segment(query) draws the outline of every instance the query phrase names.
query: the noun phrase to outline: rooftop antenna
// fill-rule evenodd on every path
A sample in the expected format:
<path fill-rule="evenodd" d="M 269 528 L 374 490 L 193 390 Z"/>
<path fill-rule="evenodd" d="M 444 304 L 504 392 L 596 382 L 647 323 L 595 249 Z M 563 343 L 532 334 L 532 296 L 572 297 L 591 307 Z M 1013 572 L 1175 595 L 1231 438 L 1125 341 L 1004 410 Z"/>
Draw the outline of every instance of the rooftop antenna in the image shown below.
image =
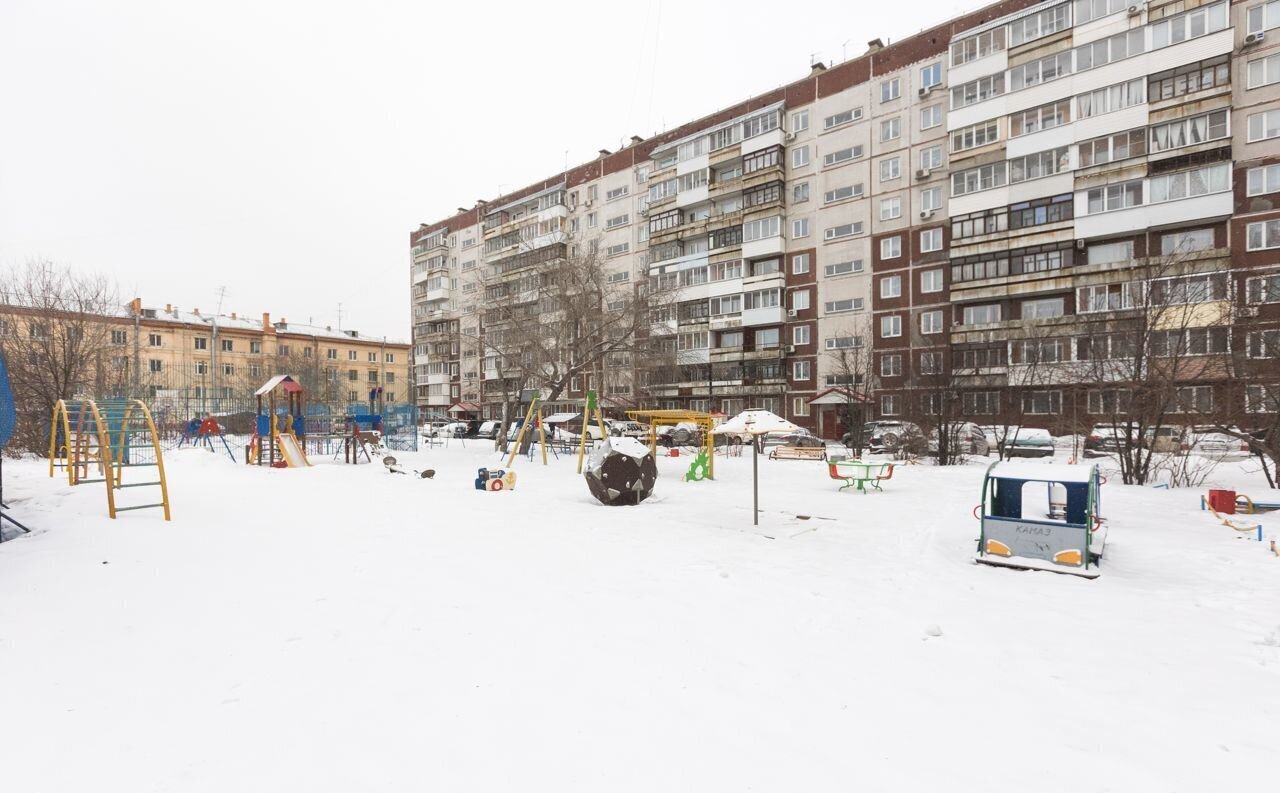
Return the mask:
<path fill-rule="evenodd" d="M 338 324 L 337 326 L 340 333 L 342 330 L 342 324 L 343 306 L 342 301 L 338 303 L 337 316 Z"/>

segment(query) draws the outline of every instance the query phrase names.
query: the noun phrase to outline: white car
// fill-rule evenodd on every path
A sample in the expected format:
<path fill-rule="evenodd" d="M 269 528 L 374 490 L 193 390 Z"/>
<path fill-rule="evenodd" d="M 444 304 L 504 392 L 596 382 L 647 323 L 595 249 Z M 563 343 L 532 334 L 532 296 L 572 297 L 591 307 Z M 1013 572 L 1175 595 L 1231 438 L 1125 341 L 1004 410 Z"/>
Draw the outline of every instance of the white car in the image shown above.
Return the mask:
<path fill-rule="evenodd" d="M 1221 460 L 1237 460 L 1247 458 L 1250 454 L 1250 447 L 1248 442 L 1240 439 L 1239 435 L 1245 434 L 1236 427 L 1227 428 L 1230 432 L 1220 431 L 1212 427 L 1188 427 L 1182 442 L 1182 449 L 1189 453 Z"/>
<path fill-rule="evenodd" d="M 468 426 L 466 422 L 450 422 L 445 424 L 431 425 L 424 427 L 424 437 L 441 438 L 461 437 L 466 434 Z"/>

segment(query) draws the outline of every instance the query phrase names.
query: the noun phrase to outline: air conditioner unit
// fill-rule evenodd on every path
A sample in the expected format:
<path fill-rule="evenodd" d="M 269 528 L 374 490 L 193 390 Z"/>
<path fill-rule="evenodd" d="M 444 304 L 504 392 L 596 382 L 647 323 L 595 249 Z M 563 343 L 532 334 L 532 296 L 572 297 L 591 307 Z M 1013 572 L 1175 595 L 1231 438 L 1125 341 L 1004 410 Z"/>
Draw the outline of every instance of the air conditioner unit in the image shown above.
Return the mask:
<path fill-rule="evenodd" d="M 796 350 L 795 346 L 791 345 L 787 345 L 785 349 L 786 354 L 795 354 Z"/>
<path fill-rule="evenodd" d="M 923 97 L 928 95 L 938 85 L 933 85 L 922 87 L 918 90 L 918 96 Z"/>
<path fill-rule="evenodd" d="M 1255 306 L 1245 306 L 1238 309 L 1238 316 L 1244 318 L 1254 318 L 1258 316 L 1260 310 Z"/>
<path fill-rule="evenodd" d="M 1137 16 L 1140 12 L 1140 7 L 1136 5 L 1132 5 L 1128 7 L 1127 12 L 1129 16 Z"/>
<path fill-rule="evenodd" d="M 927 169 L 918 169 L 915 174 L 917 179 L 923 179 L 928 178 L 931 172 Z"/>
<path fill-rule="evenodd" d="M 792 142 L 796 139 L 797 133 L 795 132 L 787 132 L 784 138 L 786 142 Z"/>
<path fill-rule="evenodd" d="M 922 210 L 919 214 L 920 220 L 925 220 L 930 218 L 934 215 L 934 210 Z"/>
<path fill-rule="evenodd" d="M 1075 242 L 1076 248 L 1081 250 L 1085 249 L 1086 245 L 1085 240 L 1076 240 Z"/>
<path fill-rule="evenodd" d="M 649 213 L 648 207 L 637 210 L 640 217 L 647 217 Z"/>
<path fill-rule="evenodd" d="M 798 316 L 798 311 L 795 309 L 789 309 L 787 312 L 787 317 L 794 318 Z"/>
<path fill-rule="evenodd" d="M 1248 46 L 1260 43 L 1265 40 L 1265 33 L 1260 31 L 1253 33 L 1247 35 L 1244 40 L 1244 45 Z"/>
<path fill-rule="evenodd" d="M 582 202 L 582 206 L 588 208 L 592 206 L 594 201 L 590 200 L 586 200 Z"/>

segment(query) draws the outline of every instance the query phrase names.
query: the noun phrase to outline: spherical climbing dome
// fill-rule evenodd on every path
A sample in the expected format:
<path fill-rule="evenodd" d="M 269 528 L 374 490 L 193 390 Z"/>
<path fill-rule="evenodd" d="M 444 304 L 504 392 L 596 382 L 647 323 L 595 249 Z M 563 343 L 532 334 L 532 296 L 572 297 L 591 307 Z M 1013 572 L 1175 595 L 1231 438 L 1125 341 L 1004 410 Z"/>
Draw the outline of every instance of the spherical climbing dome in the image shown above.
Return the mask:
<path fill-rule="evenodd" d="M 656 463 L 649 448 L 636 439 L 621 437 L 609 439 L 591 454 L 584 476 L 591 492 L 598 500 L 607 505 L 637 505 L 652 493 L 657 477 Z"/>

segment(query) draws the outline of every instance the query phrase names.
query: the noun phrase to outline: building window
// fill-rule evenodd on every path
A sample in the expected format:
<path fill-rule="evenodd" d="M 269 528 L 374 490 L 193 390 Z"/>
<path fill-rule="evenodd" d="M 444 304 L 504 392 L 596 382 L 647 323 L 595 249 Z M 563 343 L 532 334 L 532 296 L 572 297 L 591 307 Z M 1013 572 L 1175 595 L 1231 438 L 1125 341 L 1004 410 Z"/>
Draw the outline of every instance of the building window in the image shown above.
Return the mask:
<path fill-rule="evenodd" d="M 1280 384 L 1265 385 L 1261 384 L 1251 384 L 1246 387 L 1246 412 L 1252 414 L 1271 414 L 1280 413 Z"/>
<path fill-rule="evenodd" d="M 901 165 L 899 156 L 880 161 L 880 180 L 883 182 L 893 180 L 899 178 L 901 174 Z"/>
<path fill-rule="evenodd" d="M 807 202 L 810 196 L 809 183 L 805 182 L 793 186 L 792 203 L 800 203 Z"/>
<path fill-rule="evenodd" d="M 880 86 L 880 102 L 886 102 L 891 101 L 900 97 L 900 78 L 895 78 L 882 82 Z"/>
<path fill-rule="evenodd" d="M 1280 219 L 1267 221 L 1249 223 L 1246 228 L 1247 250 L 1251 251 L 1269 249 L 1280 248 Z"/>
<path fill-rule="evenodd" d="M 943 270 L 938 269 L 921 272 L 921 293 L 934 293 L 941 292 L 943 288 Z"/>
<path fill-rule="evenodd" d="M 864 192 L 863 184 L 857 184 L 840 187 L 825 192 L 824 197 L 824 204 L 829 204 L 855 197 L 861 197 Z"/>
<path fill-rule="evenodd" d="M 920 119 L 920 126 L 921 130 L 925 130 L 940 126 L 943 122 L 942 106 L 939 104 L 935 104 L 922 108 Z"/>
<path fill-rule="evenodd" d="M 810 407 L 806 398 L 802 397 L 793 397 L 793 416 L 800 417 L 806 417 L 810 415 Z"/>
<path fill-rule="evenodd" d="M 160 373 L 162 370 L 162 361 L 157 359 L 149 359 L 148 364 L 150 373 Z"/>
<path fill-rule="evenodd" d="M 1227 162 L 1194 169 L 1151 177 L 1148 184 L 1149 202 L 1153 204 L 1228 191 L 1231 187 L 1231 162 Z"/>
<path fill-rule="evenodd" d="M 1188 386 L 1178 388 L 1175 393 L 1174 403 L 1170 408 L 1170 412 L 1177 413 L 1197 413 L 1206 414 L 1213 411 L 1213 394 L 1211 386 Z"/>
<path fill-rule="evenodd" d="M 863 225 L 860 221 L 854 223 L 844 224 L 828 228 L 824 230 L 824 239 L 828 241 L 857 235 L 862 233 L 863 229 Z"/>
<path fill-rule="evenodd" d="M 830 315 L 854 312 L 863 310 L 864 301 L 863 298 L 850 298 L 840 300 L 826 301 L 824 307 L 826 315 Z"/>
<path fill-rule="evenodd" d="M 799 168 L 808 165 L 810 160 L 809 155 L 809 146 L 805 145 L 792 149 L 792 168 Z"/>
<path fill-rule="evenodd" d="M 806 131 L 809 127 L 809 110 L 801 110 L 792 113 L 790 117 L 791 121 L 790 128 L 792 132 Z"/>
<path fill-rule="evenodd" d="M 811 362 L 807 361 L 797 361 L 793 363 L 793 374 L 792 379 L 796 381 L 807 381 L 811 379 Z"/>
<path fill-rule="evenodd" d="M 754 344 L 757 349 L 767 349 L 779 347 L 780 341 L 780 334 L 778 328 L 769 328 L 765 329 L 757 329 L 754 333 Z"/>
<path fill-rule="evenodd" d="M 194 374 L 197 376 L 204 376 L 208 374 L 208 361 L 196 361 L 194 364 Z"/>
<path fill-rule="evenodd" d="M 920 357 L 920 374 L 925 375 L 937 375 L 942 373 L 944 360 L 942 352 L 923 352 Z"/>
<path fill-rule="evenodd" d="M 1247 173 L 1247 195 L 1253 196 L 1276 192 L 1280 192 L 1280 164 L 1266 166 L 1249 169 Z"/>
<path fill-rule="evenodd" d="M 1067 99 L 1012 114 L 1009 118 L 1009 137 L 1018 137 L 1054 128 L 1071 122 L 1071 100 Z M 993 129 L 985 132 L 992 137 L 996 136 Z"/>
<path fill-rule="evenodd" d="M 880 334 L 881 338 L 893 338 L 900 337 L 902 332 L 901 317 L 898 315 L 889 315 L 881 317 L 880 322 Z"/>
<path fill-rule="evenodd" d="M 880 375 L 883 377 L 889 377 L 900 376 L 902 373 L 902 355 L 898 354 L 886 354 L 881 356 L 880 361 Z"/>
<path fill-rule="evenodd" d="M 895 416 L 899 414 L 899 395 L 882 395 L 880 399 L 880 411 L 882 416 Z"/>
<path fill-rule="evenodd" d="M 1022 393 L 1022 405 L 1024 413 L 1030 415 L 1057 415 L 1061 413 L 1061 391 L 1054 391 L 1042 390 L 1038 391 L 1027 391 Z"/>
<path fill-rule="evenodd" d="M 1006 26 L 1000 26 L 979 34 L 952 43 L 950 49 L 951 66 L 958 66 L 987 56 L 1005 49 L 1006 39 Z"/>
<path fill-rule="evenodd" d="M 896 298 L 901 296 L 901 276 L 896 275 L 882 277 L 880 280 L 880 297 L 883 299 L 889 299 Z"/>
<path fill-rule="evenodd" d="M 161 335 L 157 334 L 149 334 L 148 341 L 148 345 L 152 347 L 160 347 L 162 344 L 162 340 Z"/>
<path fill-rule="evenodd" d="M 894 197 L 881 200 L 880 204 L 879 215 L 880 220 L 883 221 L 895 219 L 901 216 L 901 197 Z"/>
<path fill-rule="evenodd" d="M 125 345 L 127 342 L 127 331 L 119 330 L 111 330 L 111 343 L 115 345 Z"/>
<path fill-rule="evenodd" d="M 933 252 L 942 250 L 942 228 L 935 228 L 921 231 L 920 237 L 921 253 Z"/>
<path fill-rule="evenodd" d="M 1280 108 L 1259 113 L 1251 114 L 1247 117 L 1248 142 L 1255 142 L 1280 137 Z"/>
<path fill-rule="evenodd" d="M 1076 304 L 1078 313 L 1095 313 L 1128 309 L 1135 306 L 1134 295 L 1136 289 L 1129 283 L 1113 284 L 1082 287 L 1077 290 L 1077 299 Z"/>
<path fill-rule="evenodd" d="M 1089 190 L 1087 194 L 1087 208 L 1089 214 L 1096 214 L 1130 208 L 1142 205 L 1143 201 L 1142 190 L 1142 180 L 1138 179 L 1123 183 Z"/>
<path fill-rule="evenodd" d="M 225 352 L 233 352 L 233 340 L 229 339 L 220 339 L 220 351 Z"/>
<path fill-rule="evenodd" d="M 791 296 L 792 300 L 792 309 L 796 311 L 801 311 L 809 309 L 810 305 L 810 294 L 808 290 L 799 290 L 792 292 Z"/>
<path fill-rule="evenodd" d="M 1003 71 L 977 79 L 951 89 L 951 109 L 957 109 L 970 106 L 1004 94 L 1005 90 L 1005 74 Z"/>
<path fill-rule="evenodd" d="M 1068 150 L 1066 146 L 1056 149 L 1015 158 L 1008 161 L 1008 174 L 1010 184 L 1016 184 L 1041 178 L 1056 174 L 1066 169 L 1068 164 Z"/>
<path fill-rule="evenodd" d="M 1213 229 L 1206 228 L 1166 233 L 1161 236 L 1161 255 L 1168 256 L 1212 250 L 1216 247 Z"/>
<path fill-rule="evenodd" d="M 929 335 L 941 333 L 943 329 L 943 311 L 929 311 L 923 312 L 920 316 L 920 325 L 922 334 Z"/>
<path fill-rule="evenodd" d="M 1086 22 L 1113 14 L 1126 9 L 1128 5 L 1128 0 L 1073 0 L 1073 10 L 1074 24 L 1081 25 Z"/>
<path fill-rule="evenodd" d="M 1280 302 L 1280 273 L 1248 279 L 1246 286 L 1246 294 L 1248 303 L 1255 304 Z"/>
<path fill-rule="evenodd" d="M 1027 320 L 1056 318 L 1064 316 L 1065 310 L 1065 300 L 1061 297 L 1047 298 L 1022 301 L 1021 307 L 1022 313 L 1022 319 Z"/>
<path fill-rule="evenodd" d="M 859 273 L 863 272 L 864 269 L 862 260 L 854 260 L 829 264 L 824 266 L 824 275 L 827 277 L 834 277 Z"/>
<path fill-rule="evenodd" d="M 862 108 L 853 108 L 824 118 L 824 129 L 829 130 L 852 122 L 862 118 Z"/>
<path fill-rule="evenodd" d="M 811 340 L 811 327 L 808 325 L 797 325 L 792 328 L 792 346 L 807 346 Z"/>
<path fill-rule="evenodd" d="M 801 254 L 793 255 L 791 259 L 792 265 L 792 274 L 807 274 L 810 270 L 810 254 Z"/>
<path fill-rule="evenodd" d="M 920 197 L 922 211 L 928 212 L 937 211 L 942 208 L 942 192 L 940 187 L 935 187 L 921 190 Z"/>
<path fill-rule="evenodd" d="M 1147 81 L 1150 101 L 1159 101 L 1171 99 L 1199 91 L 1226 85 L 1230 83 L 1230 69 L 1227 55 L 1218 57 L 1179 67 L 1150 76 Z M 1139 99 L 1131 104 L 1139 104 L 1145 100 Z"/>
<path fill-rule="evenodd" d="M 809 236 L 809 220 L 806 218 L 793 220 L 792 227 L 792 239 L 801 239 Z"/>
<path fill-rule="evenodd" d="M 999 141 L 999 126 L 998 121 L 993 119 L 969 126 L 952 132 L 950 138 L 950 146 L 953 153 L 984 146 Z"/>
<path fill-rule="evenodd" d="M 863 153 L 863 148 L 860 144 L 828 153 L 824 157 L 824 166 L 831 166 L 862 157 Z"/>
<path fill-rule="evenodd" d="M 1142 104 L 1148 100 L 1144 81 L 1139 79 L 1080 94 L 1075 98 L 1077 119 L 1089 118 L 1115 112 L 1125 108 Z"/>
<path fill-rule="evenodd" d="M 880 247 L 881 259 L 889 259 L 901 257 L 901 236 L 893 236 L 880 240 Z"/>
<path fill-rule="evenodd" d="M 1246 10 L 1247 20 L 1247 32 L 1251 34 L 1280 27 L 1280 0 L 1270 0 L 1270 2 L 1260 3 L 1250 7 Z"/>
<path fill-rule="evenodd" d="M 1150 32 L 1152 49 L 1168 46 L 1225 29 L 1228 23 L 1226 2 L 1206 6 L 1150 24 Z"/>
<path fill-rule="evenodd" d="M 952 173 L 952 196 L 959 196 L 991 189 L 1003 186 L 1007 183 L 1007 164 L 1003 161 Z"/>
<path fill-rule="evenodd" d="M 779 215 L 749 221 L 743 224 L 744 238 L 747 242 L 779 236 L 780 232 L 781 220 Z"/>
<path fill-rule="evenodd" d="M 1000 304 L 983 304 L 979 305 L 968 305 L 963 308 L 963 325 L 975 325 L 996 323 L 1002 321 L 1002 313 Z"/>
<path fill-rule="evenodd" d="M 1059 52 L 1010 69 L 1009 74 L 1009 90 L 1016 91 L 1049 82 L 1070 74 L 1072 67 L 1072 56 L 1070 52 Z"/>
<path fill-rule="evenodd" d="M 1009 26 L 1008 38 L 1010 47 L 1016 47 L 1066 29 L 1071 25 L 1068 5 L 1063 3 L 1051 8 L 1014 20 Z M 1092 0 L 1096 4 L 1106 0 Z"/>
<path fill-rule="evenodd" d="M 199 350 L 208 350 L 208 339 L 205 337 L 194 337 L 194 349 Z"/>
<path fill-rule="evenodd" d="M 940 85 L 942 81 L 941 61 L 926 65 L 920 69 L 920 84 L 921 88 L 928 89 Z"/>
<path fill-rule="evenodd" d="M 927 171 L 935 170 L 943 167 L 942 149 L 940 145 L 925 148 L 920 151 L 920 169 Z"/>
<path fill-rule="evenodd" d="M 979 391 L 977 392 L 966 392 L 961 395 L 962 412 L 966 415 L 998 415 L 1000 405 L 1000 393 L 996 391 Z"/>
<path fill-rule="evenodd" d="M 881 121 L 880 130 L 880 141 L 885 142 L 899 138 L 901 134 L 901 124 L 900 117 L 895 117 Z"/>

